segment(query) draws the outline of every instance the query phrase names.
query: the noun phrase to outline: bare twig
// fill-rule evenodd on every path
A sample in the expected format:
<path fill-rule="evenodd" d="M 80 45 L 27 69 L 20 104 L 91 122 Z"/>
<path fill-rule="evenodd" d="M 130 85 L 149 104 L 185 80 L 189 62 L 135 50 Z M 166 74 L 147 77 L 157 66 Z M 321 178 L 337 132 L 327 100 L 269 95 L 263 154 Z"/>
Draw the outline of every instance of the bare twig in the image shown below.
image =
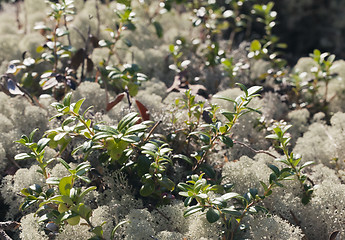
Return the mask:
<path fill-rule="evenodd" d="M 157 122 L 152 128 L 145 139 L 144 138 L 144 142 L 146 142 L 152 134 L 153 132 L 158 126 L 162 121 L 161 120 Z"/>
<path fill-rule="evenodd" d="M 252 151 L 256 153 L 263 153 L 268 155 L 274 158 L 278 158 L 278 157 L 271 153 L 267 151 L 263 150 L 256 150 L 251 147 L 248 145 L 242 142 L 236 141 L 234 140 L 233 142 L 234 144 L 238 144 L 247 148 Z"/>

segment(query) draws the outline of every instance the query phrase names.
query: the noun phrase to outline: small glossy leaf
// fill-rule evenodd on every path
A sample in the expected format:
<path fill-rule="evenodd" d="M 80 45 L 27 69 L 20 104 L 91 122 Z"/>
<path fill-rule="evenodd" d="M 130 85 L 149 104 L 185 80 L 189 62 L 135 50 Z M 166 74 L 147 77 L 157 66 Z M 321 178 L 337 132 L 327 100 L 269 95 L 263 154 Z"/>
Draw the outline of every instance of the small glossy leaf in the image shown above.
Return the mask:
<path fill-rule="evenodd" d="M 220 113 L 228 119 L 230 123 L 232 122 L 234 117 L 235 113 L 230 112 L 226 111 L 221 111 Z"/>
<path fill-rule="evenodd" d="M 149 196 L 150 195 L 154 192 L 155 188 L 155 187 L 154 183 L 152 179 L 149 179 L 149 180 L 145 182 L 145 184 L 141 187 L 140 191 L 140 195 L 144 196 L 145 197 Z"/>
<path fill-rule="evenodd" d="M 251 86 L 248 90 L 248 96 L 252 96 L 262 90 L 264 88 L 261 86 L 253 86 L 252 88 Z"/>
<path fill-rule="evenodd" d="M 279 168 L 271 164 L 267 166 L 278 176 L 280 175 L 280 171 Z"/>
<path fill-rule="evenodd" d="M 159 179 L 159 184 L 163 187 L 164 187 L 170 191 L 173 191 L 175 187 L 175 183 L 173 181 L 166 177 L 163 177 L 160 181 Z"/>
<path fill-rule="evenodd" d="M 16 155 L 15 155 L 14 159 L 20 161 L 18 160 L 23 160 L 31 158 L 35 158 L 35 156 L 30 154 L 25 153 L 21 153 Z"/>
<path fill-rule="evenodd" d="M 194 164 L 193 160 L 186 156 L 182 154 L 176 154 L 178 155 L 174 155 L 173 158 L 176 158 L 181 159 L 187 162 L 188 164 L 193 165 Z"/>
<path fill-rule="evenodd" d="M 39 140 L 37 144 L 37 151 L 38 153 L 42 152 L 44 148 L 48 145 L 51 139 L 49 138 L 43 138 Z"/>
<path fill-rule="evenodd" d="M 63 100 L 63 105 L 67 107 L 69 107 L 71 103 L 71 100 L 72 92 L 70 92 L 66 94 Z"/>
<path fill-rule="evenodd" d="M 79 100 L 73 105 L 73 112 L 77 114 L 79 114 L 79 111 L 82 104 L 85 100 L 85 98 L 83 98 Z"/>
<path fill-rule="evenodd" d="M 191 215 L 202 210 L 203 208 L 204 207 L 197 205 L 195 205 L 190 207 L 184 212 L 183 216 L 184 214 L 184 217 L 190 216 Z"/>
<path fill-rule="evenodd" d="M 125 132 L 126 135 L 129 134 L 137 132 L 142 132 L 146 130 L 147 128 L 147 126 L 143 124 L 138 124 L 133 126 L 132 126 L 126 130 L 126 134 Z"/>
<path fill-rule="evenodd" d="M 136 120 L 134 121 L 136 122 L 138 118 L 137 117 L 138 114 L 134 112 L 127 114 L 126 116 L 121 119 L 117 127 L 118 130 L 121 131 L 126 127 L 128 127 L 128 126 L 131 122 L 135 122 L 132 120 Z"/>
<path fill-rule="evenodd" d="M 67 170 L 71 169 L 71 168 L 68 163 L 61 158 L 57 158 L 57 159 Z"/>
<path fill-rule="evenodd" d="M 311 165 L 315 163 L 312 161 L 307 161 L 309 162 L 305 162 L 300 168 L 300 170 L 301 170 L 306 167 Z"/>
<path fill-rule="evenodd" d="M 97 187 L 96 186 L 93 186 L 89 187 L 83 191 L 80 195 L 80 197 L 82 200 L 84 196 L 88 193 L 92 191 L 97 189 Z"/>
<path fill-rule="evenodd" d="M 224 213 L 230 214 L 230 215 L 235 217 L 239 217 L 243 214 L 241 212 L 235 209 L 236 208 L 232 206 L 232 207 L 227 208 L 223 208 L 222 211 Z"/>
<path fill-rule="evenodd" d="M 209 223 L 213 223 L 219 220 L 220 216 L 219 211 L 214 210 L 216 209 L 210 208 L 209 209 L 206 213 L 206 219 L 207 219 Z"/>
<path fill-rule="evenodd" d="M 163 29 L 160 23 L 156 21 L 154 23 L 153 21 L 154 28 L 155 26 L 156 33 L 159 38 L 162 38 L 163 34 Z"/>
<path fill-rule="evenodd" d="M 64 177 L 60 180 L 59 187 L 60 194 L 67 196 L 71 195 L 70 194 L 70 191 L 73 186 L 73 177 L 71 176 L 67 176 L 69 177 Z"/>
<path fill-rule="evenodd" d="M 221 196 L 222 199 L 226 201 L 230 199 L 239 197 L 240 196 L 239 194 L 234 192 L 229 192 L 231 193 L 227 193 Z"/>
<path fill-rule="evenodd" d="M 220 136 L 220 140 L 228 147 L 230 148 L 233 147 L 233 142 L 231 138 L 227 136 Z"/>
<path fill-rule="evenodd" d="M 240 83 L 236 83 L 236 85 L 238 85 L 242 90 L 243 91 L 244 91 L 246 98 L 248 95 L 248 91 L 246 87 L 244 87 L 246 86 Z"/>
<path fill-rule="evenodd" d="M 48 177 L 50 178 L 46 179 L 46 184 L 54 185 L 58 185 L 60 183 L 60 179 L 56 177 Z"/>

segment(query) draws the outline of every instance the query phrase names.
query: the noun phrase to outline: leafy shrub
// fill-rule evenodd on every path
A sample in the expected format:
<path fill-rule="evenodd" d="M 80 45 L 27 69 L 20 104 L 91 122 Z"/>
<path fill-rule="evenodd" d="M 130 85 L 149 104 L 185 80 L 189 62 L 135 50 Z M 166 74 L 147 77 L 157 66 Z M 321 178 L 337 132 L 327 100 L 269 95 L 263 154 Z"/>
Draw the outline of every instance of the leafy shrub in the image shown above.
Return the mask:
<path fill-rule="evenodd" d="M 277 238 L 328 238 L 344 231 L 342 220 L 333 222 L 333 216 L 343 216 L 342 197 L 344 175 L 342 156 L 343 114 L 332 112 L 342 110 L 343 84 L 342 62 L 334 59 L 334 55 L 315 50 L 310 58 L 301 59 L 292 72 L 279 51 L 283 46 L 273 30 L 277 20 L 277 6 L 273 2 L 229 1 L 225 4 L 219 2 L 165 1 L 161 2 L 131 1 L 49 1 L 47 16 L 38 11 L 33 0 L 9 5 L 5 7 L 19 10 L 14 18 L 5 20 L 1 29 L 9 29 L 4 49 L 5 57 L 1 65 L 1 95 L 0 116 L 2 120 L 0 135 L 0 159 L 2 204 L 6 206 L 4 220 L 19 220 L 22 224 L 21 233 L 13 233 L 14 237 L 24 239 L 39 238 L 70 239 L 198 239 Z M 18 48 L 12 44 L 11 38 L 26 42 Z M 30 30 L 38 18 L 42 22 L 34 26 L 40 33 Z M 21 9 L 32 13 L 27 19 Z M 313 160 L 319 165 L 310 166 Z M 339 201 L 340 207 L 331 200 Z"/>

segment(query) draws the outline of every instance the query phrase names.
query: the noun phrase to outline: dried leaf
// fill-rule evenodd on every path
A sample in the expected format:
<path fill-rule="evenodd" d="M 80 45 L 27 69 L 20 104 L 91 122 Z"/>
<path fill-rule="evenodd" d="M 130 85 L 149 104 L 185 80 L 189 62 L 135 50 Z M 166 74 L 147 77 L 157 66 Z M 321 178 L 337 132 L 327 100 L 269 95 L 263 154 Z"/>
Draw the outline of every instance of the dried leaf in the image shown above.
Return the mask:
<path fill-rule="evenodd" d="M 90 35 L 89 38 L 90 38 L 90 42 L 91 42 L 93 47 L 96 48 L 100 47 L 99 46 L 98 41 L 99 43 L 99 39 L 96 37 L 92 35 Z"/>
<path fill-rule="evenodd" d="M 107 104 L 106 111 L 109 111 L 122 100 L 125 95 L 125 93 L 121 93 L 117 95 L 115 99 Z"/>
<path fill-rule="evenodd" d="M 86 56 L 85 50 L 81 48 L 73 55 L 73 56 L 71 60 L 71 62 L 70 67 L 75 70 L 77 70 L 84 60 Z"/>
<path fill-rule="evenodd" d="M 141 116 L 144 122 L 145 121 L 146 121 L 150 119 L 150 115 L 148 110 L 140 101 L 136 100 L 135 100 L 135 102 L 139 110 Z"/>
<path fill-rule="evenodd" d="M 87 57 L 87 66 L 86 71 L 88 72 L 92 72 L 94 68 L 94 64 L 92 60 L 91 59 Z"/>

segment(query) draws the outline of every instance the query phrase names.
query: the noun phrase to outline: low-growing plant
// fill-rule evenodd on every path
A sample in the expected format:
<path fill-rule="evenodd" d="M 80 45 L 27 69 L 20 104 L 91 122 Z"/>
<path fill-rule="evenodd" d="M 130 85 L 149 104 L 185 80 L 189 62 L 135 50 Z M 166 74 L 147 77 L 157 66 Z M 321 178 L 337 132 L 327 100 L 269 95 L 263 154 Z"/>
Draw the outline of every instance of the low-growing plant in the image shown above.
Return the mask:
<path fill-rule="evenodd" d="M 85 189 L 76 185 L 77 180 L 81 180 L 87 183 L 91 182 L 89 178 L 85 176 L 92 166 L 87 162 L 82 162 L 74 169 L 66 162 L 61 158 L 54 158 L 46 160 L 44 156 L 45 149 L 48 145 L 51 139 L 47 138 L 41 138 L 37 143 L 32 140 L 37 129 L 36 129 L 29 134 L 29 136 L 24 135 L 17 142 L 29 148 L 31 152 L 19 154 L 15 156 L 15 160 L 35 159 L 38 163 L 40 168 L 39 173 L 43 175 L 46 184 L 42 186 L 35 184 L 21 190 L 21 194 L 25 196 L 24 202 L 21 204 L 20 208 L 24 210 L 37 203 L 40 205 L 36 212 L 40 217 L 39 222 L 45 222 L 49 221 L 54 223 L 55 225 L 50 224 L 49 228 L 54 232 L 58 231 L 61 225 L 67 223 L 71 225 L 75 225 L 79 224 L 81 218 L 85 220 L 92 230 L 96 232 L 99 227 L 94 227 L 90 221 L 92 210 L 84 202 L 84 196 L 89 192 L 96 189 L 96 186 L 91 186 Z M 48 165 L 54 161 L 58 161 L 68 170 L 69 175 L 59 178 L 50 175 L 48 171 Z"/>
<path fill-rule="evenodd" d="M 273 133 L 265 137 L 277 141 L 276 147 L 283 151 L 284 157 L 276 159 L 278 161 L 283 163 L 289 167 L 287 168 L 290 172 L 290 174 L 295 176 L 299 182 L 303 193 L 302 196 L 302 204 L 306 204 L 310 202 L 313 191 L 313 186 L 306 183 L 308 179 L 307 180 L 307 176 L 302 173 L 302 170 L 306 167 L 314 163 L 314 162 L 310 161 L 303 163 L 305 164 L 300 165 L 300 161 L 303 160 L 301 156 L 292 152 L 289 152 L 288 146 L 291 138 L 286 131 L 293 125 L 288 125 L 284 121 L 277 122 L 270 128 Z M 277 174 L 280 172 L 275 168 L 277 170 L 273 171 Z"/>
<path fill-rule="evenodd" d="M 90 108 L 86 109 L 82 115 L 80 109 L 85 99 L 81 99 L 74 103 L 70 103 L 72 94 L 68 93 L 61 103 L 52 103 L 58 113 L 50 119 L 61 119 L 61 126 L 54 129 L 47 130 L 44 137 L 40 139 L 37 143 L 33 141 L 35 130 L 28 136 L 23 135 L 17 142 L 29 148 L 31 152 L 16 155 L 15 160 L 21 160 L 35 158 L 40 167 L 40 172 L 44 178 L 46 185 L 42 186 L 35 184 L 20 191 L 26 197 L 21 207 L 22 211 L 38 202 L 40 204 L 37 213 L 41 216 L 39 221 L 45 222 L 50 221 L 55 222 L 57 232 L 61 225 L 67 224 L 74 225 L 78 224 L 81 218 L 85 220 L 97 237 L 102 238 L 101 226 L 93 226 L 90 220 L 92 209 L 83 203 L 83 197 L 89 192 L 96 189 L 96 186 L 90 186 L 85 189 L 79 184 L 74 184 L 80 179 L 88 185 L 92 182 L 87 176 L 91 167 L 88 157 L 91 152 L 98 151 L 100 155 L 98 163 L 104 167 L 111 165 L 120 168 L 124 171 L 137 173 L 133 177 L 142 183 L 140 194 L 146 197 L 150 196 L 154 199 L 165 199 L 168 193 L 174 190 L 175 186 L 174 182 L 168 178 L 166 174 L 167 164 L 172 164 L 171 153 L 172 149 L 167 144 L 158 139 L 151 139 L 152 132 L 148 132 L 151 121 L 144 121 L 134 112 L 127 115 L 115 126 L 110 126 L 95 122 L 86 118 L 86 114 Z M 50 175 L 48 165 L 54 161 L 60 163 L 68 170 L 69 175 L 59 178 Z M 78 159 L 76 154 L 79 150 L 83 155 L 82 161 L 74 170 L 61 156 Z M 47 145 L 59 151 L 57 157 L 48 160 L 43 156 Z M 69 150 L 68 154 L 64 153 L 77 139 L 81 140 L 81 144 Z"/>
<path fill-rule="evenodd" d="M 233 140 L 229 136 L 233 127 L 241 116 L 252 111 L 259 112 L 259 109 L 254 109 L 248 106 L 252 99 L 259 96 L 258 92 L 262 89 L 262 87 L 254 86 L 248 89 L 242 84 L 237 84 L 240 86 L 244 93 L 233 100 L 229 98 L 215 95 L 214 98 L 218 98 L 233 103 L 234 108 L 232 112 L 224 110 L 220 110 L 216 105 L 212 105 L 206 108 L 206 103 L 202 101 L 196 102 L 195 100 L 195 96 L 190 93 L 190 91 L 186 91 L 186 98 L 180 108 L 187 110 L 188 119 L 184 123 L 188 126 L 184 129 L 179 129 L 179 132 L 185 134 L 187 141 L 187 151 L 192 142 L 192 141 L 196 144 L 195 151 L 191 154 L 187 152 L 189 159 L 194 159 L 193 170 L 195 170 L 206 162 L 207 154 L 220 142 L 224 143 L 227 147 L 233 147 Z M 226 121 L 224 123 L 217 118 L 218 111 L 225 117 Z M 202 117 L 205 123 L 201 123 Z"/>
<path fill-rule="evenodd" d="M 281 78 L 286 74 L 282 70 L 286 64 L 286 60 L 279 58 L 281 54 L 280 50 L 287 47 L 285 43 L 280 43 L 278 37 L 272 33 L 272 30 L 276 24 L 277 11 L 273 11 L 274 2 L 269 2 L 266 4 L 254 4 L 253 6 L 252 13 L 257 16 L 257 22 L 262 23 L 264 26 L 265 33 L 262 39 L 256 39 L 251 42 L 248 55 L 249 58 L 253 58 L 257 60 L 262 59 L 271 63 L 272 68 L 265 74 L 260 78 L 264 79 L 268 76 L 272 76 L 277 79 Z"/>
<path fill-rule="evenodd" d="M 231 191 L 231 183 L 220 185 L 210 183 L 203 177 L 204 173 L 200 175 L 192 175 L 186 183 L 179 183 L 177 187 L 180 189 L 179 195 L 186 197 L 184 204 L 187 208 L 184 212 L 185 217 L 192 215 L 198 212 L 206 212 L 206 218 L 209 223 L 213 223 L 219 220 L 223 223 L 224 228 L 223 239 L 235 239 L 237 230 L 245 230 L 245 226 L 242 222 L 244 217 L 249 214 L 256 214 L 260 212 L 268 213 L 268 210 L 258 204 L 273 193 L 273 189 L 277 187 L 284 187 L 283 182 L 289 180 L 293 180 L 295 175 L 301 185 L 303 192 L 302 201 L 305 205 L 310 201 L 313 190 L 312 187 L 306 184 L 307 177 L 301 171 L 313 162 L 307 162 L 301 165 L 300 164 L 301 157 L 297 157 L 293 152 L 289 153 L 287 149 L 287 145 L 291 138 L 287 135 L 286 131 L 292 126 L 281 124 L 274 125 L 273 130 L 274 134 L 268 135 L 267 138 L 278 140 L 279 146 L 284 152 L 286 159 L 276 159 L 280 162 L 284 163 L 285 167 L 280 169 L 273 164 L 267 165 L 272 171 L 269 177 L 268 183 L 260 181 L 263 191 L 261 194 L 258 189 L 254 188 L 242 195 Z"/>

